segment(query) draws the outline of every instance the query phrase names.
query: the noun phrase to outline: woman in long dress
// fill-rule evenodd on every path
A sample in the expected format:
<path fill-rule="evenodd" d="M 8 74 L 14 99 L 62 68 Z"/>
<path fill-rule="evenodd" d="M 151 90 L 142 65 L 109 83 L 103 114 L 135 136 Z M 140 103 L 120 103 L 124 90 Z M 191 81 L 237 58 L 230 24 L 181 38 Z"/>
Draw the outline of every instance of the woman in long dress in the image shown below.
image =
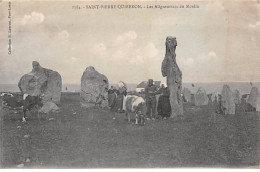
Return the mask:
<path fill-rule="evenodd" d="M 123 104 L 124 96 L 128 95 L 127 94 L 127 87 L 125 83 L 121 81 L 120 81 L 118 85 L 119 89 L 118 88 L 117 95 L 115 104 L 112 108 L 111 106 L 111 111 L 116 112 L 122 113 L 124 112 L 123 108 Z"/>

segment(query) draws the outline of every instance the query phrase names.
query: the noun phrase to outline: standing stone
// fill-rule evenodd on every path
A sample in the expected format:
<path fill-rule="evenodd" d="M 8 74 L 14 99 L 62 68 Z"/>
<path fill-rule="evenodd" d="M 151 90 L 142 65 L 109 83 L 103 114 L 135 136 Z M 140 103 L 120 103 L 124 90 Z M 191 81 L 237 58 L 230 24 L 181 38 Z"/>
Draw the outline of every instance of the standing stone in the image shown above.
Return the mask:
<path fill-rule="evenodd" d="M 40 78 L 36 76 L 36 75 L 31 72 L 27 74 L 26 74 L 21 77 L 19 81 L 18 86 L 20 90 L 23 94 L 28 94 L 33 96 L 42 95 L 40 94 L 44 91 L 42 90 L 41 89 L 44 84 L 45 86 L 45 82 L 40 82 Z M 46 80 L 47 82 L 47 79 Z"/>
<path fill-rule="evenodd" d="M 228 85 L 224 85 L 222 91 L 221 95 L 222 97 L 221 103 L 224 115 L 225 114 L 235 114 L 235 107 L 234 94 Z"/>
<path fill-rule="evenodd" d="M 167 85 L 169 89 L 170 93 L 169 100 L 170 98 L 171 110 L 171 117 L 176 117 L 180 115 L 181 117 L 183 114 L 183 105 L 181 93 L 182 89 L 182 73 L 178 66 L 176 62 L 176 56 L 175 52 L 177 44 L 176 38 L 168 36 L 166 39 L 166 53 L 161 67 L 162 75 L 163 77 L 167 77 Z"/>
<path fill-rule="evenodd" d="M 92 107 L 98 105 L 103 108 L 104 107 L 108 107 L 108 91 L 109 83 L 107 78 L 105 75 L 101 74 L 97 71 L 96 71 L 94 67 L 90 66 L 86 68 L 86 69 L 83 73 L 82 77 L 81 78 L 81 91 L 80 95 L 82 100 L 81 99 L 81 103 L 82 107 L 86 107 L 87 108 Z"/>
<path fill-rule="evenodd" d="M 43 106 L 44 106 L 46 102 L 51 102 L 55 104 L 55 105 L 60 103 L 61 92 L 62 88 L 62 79 L 59 73 L 55 71 L 41 67 L 39 63 L 40 62 L 34 61 L 32 63 L 33 68 L 31 72 L 27 74 L 23 75 L 19 81 L 18 86 L 22 93 L 24 94 L 28 94 L 34 96 L 42 95 L 43 97 Z M 49 112 L 53 109 L 46 108 L 45 112 Z"/>
<path fill-rule="evenodd" d="M 239 104 L 241 103 L 241 96 L 239 90 L 236 89 L 234 92 L 234 96 L 233 94 L 234 99 L 234 103 L 238 105 Z"/>
<path fill-rule="evenodd" d="M 195 95 L 194 96 L 194 102 L 195 106 L 199 106 L 208 105 L 209 99 L 207 95 L 205 90 L 200 87 L 197 91 Z"/>
<path fill-rule="evenodd" d="M 252 107 L 256 109 L 256 111 L 260 111 L 260 98 L 259 91 L 257 87 L 252 87 L 250 94 L 248 98 L 247 103 L 251 105 Z"/>
<path fill-rule="evenodd" d="M 185 102 L 191 102 L 191 92 L 188 88 L 184 88 L 183 91 L 183 95 Z"/>

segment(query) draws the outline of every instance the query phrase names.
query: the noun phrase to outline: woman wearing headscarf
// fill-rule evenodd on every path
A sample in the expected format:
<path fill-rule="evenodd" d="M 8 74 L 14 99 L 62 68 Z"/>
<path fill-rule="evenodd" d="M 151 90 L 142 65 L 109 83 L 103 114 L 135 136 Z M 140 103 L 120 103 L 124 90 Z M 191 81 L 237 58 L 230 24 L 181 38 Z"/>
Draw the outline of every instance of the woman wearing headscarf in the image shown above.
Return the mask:
<path fill-rule="evenodd" d="M 124 98 L 127 94 L 127 88 L 126 84 L 122 81 L 121 80 L 118 84 L 119 90 L 118 88 L 117 95 L 115 105 L 113 108 L 111 108 L 112 111 L 122 113 L 124 112 L 123 108 L 123 104 Z"/>

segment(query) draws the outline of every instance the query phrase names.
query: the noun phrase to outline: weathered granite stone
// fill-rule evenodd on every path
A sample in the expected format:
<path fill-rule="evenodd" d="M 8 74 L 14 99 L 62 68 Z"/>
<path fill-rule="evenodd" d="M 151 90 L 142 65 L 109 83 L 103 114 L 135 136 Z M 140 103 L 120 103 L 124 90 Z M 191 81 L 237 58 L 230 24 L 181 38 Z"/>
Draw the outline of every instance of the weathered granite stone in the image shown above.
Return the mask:
<path fill-rule="evenodd" d="M 108 91 L 109 83 L 107 78 L 105 75 L 101 74 L 97 71 L 96 71 L 94 67 L 90 66 L 88 67 L 87 67 L 83 74 L 81 78 L 81 94 L 80 92 L 81 98 L 81 103 L 82 107 L 88 108 L 91 107 L 98 105 L 103 108 L 106 107 L 108 107 Z"/>
<path fill-rule="evenodd" d="M 225 114 L 235 114 L 235 107 L 234 94 L 233 92 L 228 85 L 224 85 L 222 91 L 221 95 L 222 97 L 221 103 L 224 115 Z"/>
<path fill-rule="evenodd" d="M 60 103 L 61 92 L 62 88 L 62 79 L 59 73 L 55 71 L 41 67 L 39 63 L 37 61 L 33 61 L 32 65 L 33 67 L 32 71 L 30 73 L 23 75 L 19 81 L 18 86 L 23 94 L 28 94 L 33 96 L 42 95 L 43 97 L 43 105 L 47 102 L 52 102 L 56 104 Z M 51 111 L 53 109 L 46 109 L 45 112 Z"/>
<path fill-rule="evenodd" d="M 171 111 L 171 117 L 183 116 L 183 103 L 181 95 L 182 87 L 182 73 L 178 66 L 176 62 L 176 56 L 175 52 L 177 44 L 176 38 L 168 36 L 166 39 L 166 53 L 164 59 L 162 63 L 161 69 L 163 77 L 167 77 L 167 85 L 169 89 L 170 93 L 170 97 Z"/>
<path fill-rule="evenodd" d="M 209 99 L 207 95 L 205 90 L 200 87 L 197 91 L 195 95 L 194 96 L 194 102 L 195 106 L 199 106 L 208 105 Z"/>
<path fill-rule="evenodd" d="M 255 111 L 260 111 L 260 98 L 259 91 L 257 87 L 252 87 L 250 94 L 248 98 L 247 103 L 249 104 L 257 110 Z"/>

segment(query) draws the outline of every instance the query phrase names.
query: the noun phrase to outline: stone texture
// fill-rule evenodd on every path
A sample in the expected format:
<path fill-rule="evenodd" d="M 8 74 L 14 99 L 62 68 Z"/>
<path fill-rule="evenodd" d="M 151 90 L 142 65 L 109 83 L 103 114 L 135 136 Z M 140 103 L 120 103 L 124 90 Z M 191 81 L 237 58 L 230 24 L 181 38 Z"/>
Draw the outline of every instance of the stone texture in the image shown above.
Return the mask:
<path fill-rule="evenodd" d="M 228 85 L 224 85 L 221 93 L 222 98 L 221 103 L 224 115 L 225 114 L 235 114 L 235 107 L 234 94 L 233 92 Z"/>
<path fill-rule="evenodd" d="M 48 113 L 53 112 L 51 113 L 56 113 L 60 111 L 60 109 L 55 103 L 51 102 L 46 102 L 46 104 L 45 102 L 39 111 L 40 112 L 44 113 Z"/>
<path fill-rule="evenodd" d="M 41 89 L 42 85 L 43 83 L 44 85 L 44 81 L 41 85 L 40 79 L 37 76 L 32 73 L 28 73 L 28 74 L 23 75 L 19 81 L 18 85 L 22 93 L 23 92 L 24 94 L 28 94 L 34 96 L 41 95 L 42 91 Z"/>
<path fill-rule="evenodd" d="M 187 102 L 191 102 L 191 92 L 188 88 L 184 88 L 183 91 L 183 96 L 185 101 Z"/>
<path fill-rule="evenodd" d="M 255 111 L 260 111 L 260 98 L 259 91 L 257 87 L 252 87 L 250 94 L 248 98 L 247 103 L 249 104 L 257 110 Z"/>
<path fill-rule="evenodd" d="M 169 99 L 170 97 L 171 111 L 171 117 L 183 116 L 183 103 L 181 95 L 182 87 L 182 73 L 178 66 L 176 62 L 176 56 L 175 52 L 177 44 L 176 38 L 168 36 L 166 39 L 166 44 L 165 42 L 166 48 L 166 53 L 161 67 L 162 75 L 163 77 L 167 77 L 167 85 L 169 89 L 170 93 Z"/>
<path fill-rule="evenodd" d="M 195 106 L 199 106 L 208 105 L 209 98 L 208 97 L 205 90 L 203 88 L 199 88 L 194 96 L 194 102 Z"/>
<path fill-rule="evenodd" d="M 234 103 L 236 104 L 240 104 L 241 102 L 241 96 L 239 90 L 235 90 L 234 93 L 233 98 L 234 96 Z"/>
<path fill-rule="evenodd" d="M 218 98 L 218 94 L 219 95 L 221 94 L 217 92 L 213 92 L 209 94 L 208 95 L 209 101 L 211 99 L 212 102 L 217 102 Z"/>
<path fill-rule="evenodd" d="M 52 102 L 56 104 L 60 103 L 61 92 L 62 88 L 62 79 L 59 73 L 55 71 L 41 67 L 39 63 L 35 61 L 32 64 L 33 68 L 31 72 L 27 74 L 23 75 L 19 81 L 18 86 L 23 94 L 28 94 L 33 96 L 42 95 L 43 95 L 43 105 L 47 102 Z M 50 112 L 53 109 L 49 109 Z"/>
<path fill-rule="evenodd" d="M 108 107 L 108 91 L 109 83 L 107 78 L 105 75 L 101 74 L 97 71 L 96 71 L 94 67 L 90 66 L 86 68 L 86 69 L 83 73 L 82 77 L 81 78 L 81 94 L 80 92 L 81 98 L 81 103 L 82 107 L 88 108 L 91 107 L 98 105 L 103 108 L 106 107 Z"/>

